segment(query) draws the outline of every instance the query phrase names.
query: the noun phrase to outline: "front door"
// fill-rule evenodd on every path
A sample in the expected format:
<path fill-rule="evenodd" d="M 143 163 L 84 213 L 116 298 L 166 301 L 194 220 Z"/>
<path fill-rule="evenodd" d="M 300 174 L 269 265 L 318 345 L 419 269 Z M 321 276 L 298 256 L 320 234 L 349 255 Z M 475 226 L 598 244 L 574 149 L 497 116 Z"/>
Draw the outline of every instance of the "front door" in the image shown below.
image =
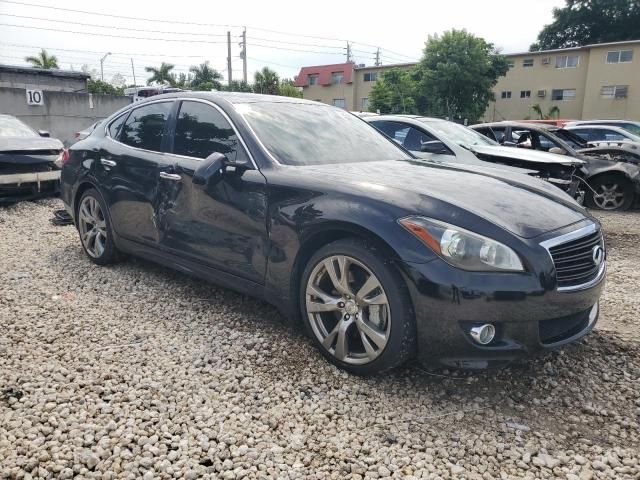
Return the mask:
<path fill-rule="evenodd" d="M 177 112 L 172 149 L 175 166 L 174 186 L 161 185 L 160 195 L 166 206 L 162 223 L 160 247 L 191 260 L 258 283 L 263 283 L 265 274 L 268 243 L 266 181 L 264 177 L 253 165 L 236 132 L 221 110 L 209 103 L 198 101 L 182 101 Z M 223 153 L 231 162 L 235 162 L 244 167 L 228 167 L 211 176 L 205 185 L 196 185 L 192 182 L 194 171 L 214 152 Z"/>
<path fill-rule="evenodd" d="M 164 101 L 150 104 L 133 109 L 121 126 L 114 121 L 100 151 L 97 167 L 114 229 L 118 235 L 128 239 L 157 246 L 158 240 L 157 214 L 154 206 L 160 178 L 159 172 L 167 167 L 167 156 L 163 151 L 165 132 L 172 107 L 174 101 Z"/>

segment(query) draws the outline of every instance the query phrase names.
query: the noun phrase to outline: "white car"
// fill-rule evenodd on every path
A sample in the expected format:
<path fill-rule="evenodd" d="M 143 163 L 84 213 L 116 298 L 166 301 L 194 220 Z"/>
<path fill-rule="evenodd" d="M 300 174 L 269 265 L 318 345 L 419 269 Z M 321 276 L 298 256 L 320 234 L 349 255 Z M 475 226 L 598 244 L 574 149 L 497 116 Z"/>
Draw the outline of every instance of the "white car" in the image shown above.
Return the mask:
<path fill-rule="evenodd" d="M 626 129 L 619 127 L 606 125 L 583 125 L 581 126 L 565 126 L 565 129 L 570 131 L 579 136 L 589 143 L 598 146 L 616 144 L 636 143 L 640 145 L 640 135 L 635 135 Z"/>
<path fill-rule="evenodd" d="M 626 120 L 584 120 L 582 121 L 573 121 L 565 124 L 564 127 L 603 126 L 609 126 L 621 128 L 626 130 L 635 135 L 640 136 L 640 122 L 636 121 Z"/>

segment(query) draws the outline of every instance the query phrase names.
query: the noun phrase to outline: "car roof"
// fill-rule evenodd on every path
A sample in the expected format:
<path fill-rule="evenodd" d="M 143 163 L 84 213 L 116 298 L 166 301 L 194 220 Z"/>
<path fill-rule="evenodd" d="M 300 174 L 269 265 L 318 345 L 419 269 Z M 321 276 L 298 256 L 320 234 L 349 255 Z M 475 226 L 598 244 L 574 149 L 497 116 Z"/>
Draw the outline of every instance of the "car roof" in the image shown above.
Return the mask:
<path fill-rule="evenodd" d="M 601 125 L 606 126 L 603 124 L 633 124 L 640 125 L 640 122 L 635 121 L 631 120 L 611 119 L 603 119 L 601 120 L 581 120 L 570 122 L 572 126 L 573 125 L 582 125 L 586 124 L 593 125 Z"/>
<path fill-rule="evenodd" d="M 535 130 L 556 131 L 560 129 L 560 128 L 554 125 L 547 124 L 531 123 L 511 121 L 502 121 L 500 122 L 496 122 L 477 124 L 470 127 L 473 128 L 483 128 L 508 127 Z"/>
<path fill-rule="evenodd" d="M 166 98 L 193 98 L 213 101 L 220 100 L 224 100 L 232 104 L 249 103 L 292 103 L 305 104 L 329 107 L 331 106 L 323 103 L 292 97 L 236 92 L 220 92 L 222 91 L 208 92 L 181 91 L 181 92 L 170 93 L 152 96 L 142 102 L 135 102 L 139 105 L 144 103 Z"/>
<path fill-rule="evenodd" d="M 379 120 L 402 121 L 406 121 L 408 120 L 426 123 L 427 122 L 447 122 L 447 120 L 436 118 L 410 114 L 383 114 L 379 115 L 370 117 L 363 117 L 363 119 L 368 120 Z"/>
<path fill-rule="evenodd" d="M 623 132 L 628 134 L 629 132 L 623 128 L 617 126 L 609 125 L 571 125 L 567 127 L 567 129 L 571 129 L 587 127 L 590 129 L 604 129 Z"/>

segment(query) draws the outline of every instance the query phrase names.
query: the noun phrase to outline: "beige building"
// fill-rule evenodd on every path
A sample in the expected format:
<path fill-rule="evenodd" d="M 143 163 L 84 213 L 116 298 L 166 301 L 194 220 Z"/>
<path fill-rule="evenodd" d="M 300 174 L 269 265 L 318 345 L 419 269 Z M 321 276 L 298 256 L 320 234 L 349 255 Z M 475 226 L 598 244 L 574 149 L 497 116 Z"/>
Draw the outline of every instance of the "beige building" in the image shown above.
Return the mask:
<path fill-rule="evenodd" d="M 407 69 L 413 67 L 415 63 L 392 64 L 381 66 L 371 66 L 357 65 L 349 63 L 303 67 L 296 78 L 295 85 L 303 88 L 303 98 L 318 101 L 346 109 L 350 111 L 368 111 L 369 95 L 374 84 L 380 74 L 386 70 L 393 68 Z"/>
<path fill-rule="evenodd" d="M 484 116 L 485 121 L 529 119 L 539 118 L 531 106 L 539 104 L 544 115 L 554 106 L 559 107 L 559 117 L 565 119 L 627 119 L 640 120 L 640 40 L 592 45 L 574 48 L 512 54 L 506 55 L 512 66 L 506 76 L 501 78 L 494 89 L 496 101 L 491 103 Z"/>

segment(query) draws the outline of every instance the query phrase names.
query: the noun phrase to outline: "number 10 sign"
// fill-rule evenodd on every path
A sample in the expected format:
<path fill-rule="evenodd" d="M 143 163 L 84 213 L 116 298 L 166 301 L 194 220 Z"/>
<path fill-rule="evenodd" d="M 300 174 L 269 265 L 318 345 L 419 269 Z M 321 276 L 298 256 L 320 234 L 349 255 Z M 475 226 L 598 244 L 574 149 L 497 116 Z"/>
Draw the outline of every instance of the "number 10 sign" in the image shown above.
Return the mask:
<path fill-rule="evenodd" d="M 26 100 L 28 105 L 44 105 L 44 101 L 43 94 L 42 90 L 31 90 L 27 89 L 26 92 Z"/>

